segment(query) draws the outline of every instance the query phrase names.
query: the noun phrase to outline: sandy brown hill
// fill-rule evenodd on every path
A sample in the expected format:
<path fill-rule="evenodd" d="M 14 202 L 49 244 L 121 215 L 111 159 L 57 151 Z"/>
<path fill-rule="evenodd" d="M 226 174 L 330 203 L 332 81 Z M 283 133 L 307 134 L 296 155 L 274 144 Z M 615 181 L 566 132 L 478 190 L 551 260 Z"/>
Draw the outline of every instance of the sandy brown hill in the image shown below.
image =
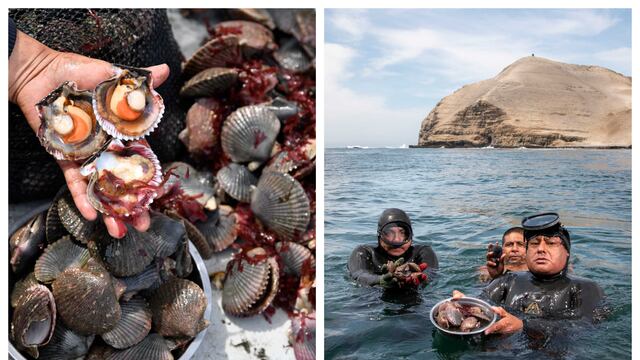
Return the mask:
<path fill-rule="evenodd" d="M 532 56 L 520 59 L 504 69 L 494 78 L 467 85 L 441 100 L 423 121 L 420 129 L 418 146 L 475 147 L 493 146 L 498 147 L 631 147 L 631 78 L 602 67 L 567 64 Z"/>

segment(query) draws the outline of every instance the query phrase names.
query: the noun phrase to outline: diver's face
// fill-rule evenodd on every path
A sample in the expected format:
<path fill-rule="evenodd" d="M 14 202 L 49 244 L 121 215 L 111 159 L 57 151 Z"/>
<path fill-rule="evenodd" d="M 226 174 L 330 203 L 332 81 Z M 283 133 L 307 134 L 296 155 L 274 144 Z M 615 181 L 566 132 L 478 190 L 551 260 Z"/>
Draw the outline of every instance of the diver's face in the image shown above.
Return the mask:
<path fill-rule="evenodd" d="M 526 250 L 524 240 L 524 234 L 516 232 L 510 232 L 505 238 L 503 244 L 503 252 L 505 255 L 505 264 L 510 265 L 521 265 L 525 263 L 525 258 Z"/>
<path fill-rule="evenodd" d="M 408 234 L 404 228 L 398 226 L 386 227 L 381 235 L 385 237 L 386 241 L 390 242 L 393 244 L 404 244 L 399 247 L 393 247 L 385 242 L 384 241 L 380 241 L 381 246 L 384 248 L 387 253 L 393 256 L 399 256 L 403 254 L 408 250 L 411 245 L 412 241 L 404 242 L 407 238 Z"/>
<path fill-rule="evenodd" d="M 564 268 L 568 259 L 568 253 L 562 243 L 562 239 L 556 236 L 550 237 L 539 235 L 529 239 L 526 255 L 527 264 L 529 269 L 532 273 L 544 275 L 554 275 L 560 273 Z"/>

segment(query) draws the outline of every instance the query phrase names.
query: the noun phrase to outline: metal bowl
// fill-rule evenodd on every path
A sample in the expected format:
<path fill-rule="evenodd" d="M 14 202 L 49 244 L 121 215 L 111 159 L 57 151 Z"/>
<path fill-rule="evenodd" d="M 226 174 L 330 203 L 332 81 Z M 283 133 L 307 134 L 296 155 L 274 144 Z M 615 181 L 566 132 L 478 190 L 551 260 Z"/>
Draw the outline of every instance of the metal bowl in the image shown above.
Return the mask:
<path fill-rule="evenodd" d="M 477 334 L 485 332 L 483 331 L 496 322 L 499 316 L 492 310 L 491 305 L 484 301 L 476 298 L 470 297 L 464 297 L 457 300 L 453 300 L 453 298 L 446 299 L 439 302 L 433 306 L 430 312 L 430 319 L 433 325 L 439 330 L 444 333 L 452 335 L 459 335 L 464 336 Z M 455 331 L 441 327 L 437 322 L 435 316 L 436 309 L 442 304 L 448 301 L 456 301 L 461 304 L 479 306 L 485 313 L 487 315 L 493 319 L 486 325 L 480 328 L 467 332 Z"/>
<path fill-rule="evenodd" d="M 197 279 L 194 281 L 201 286 L 207 299 L 207 305 L 203 318 L 210 321 L 212 309 L 212 304 L 211 285 L 209 279 L 208 272 L 202 258 L 194 245 L 189 240 L 189 251 L 193 261 L 197 269 Z M 48 209 L 51 204 L 48 203 L 37 207 L 32 210 L 27 212 L 12 224 L 9 227 L 9 237 L 17 230 L 35 215 Z M 178 360 L 188 360 L 192 358 L 201 344 L 206 334 L 207 329 L 203 329 L 192 341 Z M 9 351 L 10 359 L 21 360 L 27 360 L 32 357 L 26 357 L 9 342 Z M 193 272 L 190 277 L 193 281 L 194 274 Z M 10 294 L 12 289 L 10 289 Z"/>

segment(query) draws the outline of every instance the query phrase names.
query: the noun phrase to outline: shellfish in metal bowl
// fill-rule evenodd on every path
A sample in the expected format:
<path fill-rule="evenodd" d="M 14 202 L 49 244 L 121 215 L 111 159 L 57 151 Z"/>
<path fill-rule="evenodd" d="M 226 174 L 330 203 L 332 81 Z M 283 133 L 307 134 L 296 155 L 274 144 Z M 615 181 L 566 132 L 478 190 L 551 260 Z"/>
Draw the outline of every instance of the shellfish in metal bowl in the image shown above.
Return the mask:
<path fill-rule="evenodd" d="M 45 149 L 58 160 L 71 160 L 75 161 L 87 159 L 101 149 L 108 137 L 98 124 L 92 105 L 92 93 L 88 91 L 80 91 L 74 82 L 66 81 L 36 105 L 41 121 L 40 127 L 38 131 L 38 138 Z"/>
<path fill-rule="evenodd" d="M 105 151 L 89 161 L 82 167 L 81 172 L 85 177 L 91 175 L 87 190 L 87 196 L 90 203 L 99 211 L 104 214 L 120 218 L 135 216 L 148 208 L 158 194 L 158 190 L 162 180 L 162 171 L 159 161 L 147 143 L 142 140 L 130 142 L 125 145 L 121 141 L 114 139 Z"/>
<path fill-rule="evenodd" d="M 442 332 L 452 335 L 470 335 L 482 333 L 487 328 L 496 322 L 498 317 L 489 304 L 482 300 L 470 297 L 465 297 L 455 300 L 451 298 L 440 301 L 430 310 L 430 317 L 431 321 L 436 328 Z"/>
<path fill-rule="evenodd" d="M 151 133 L 158 125 L 164 112 L 164 105 L 162 97 L 153 89 L 151 72 L 143 69 L 123 66 L 115 66 L 116 72 L 115 76 L 99 84 L 94 91 L 93 106 L 96 118 L 100 125 L 109 135 L 122 140 L 132 140 L 139 139 Z"/>

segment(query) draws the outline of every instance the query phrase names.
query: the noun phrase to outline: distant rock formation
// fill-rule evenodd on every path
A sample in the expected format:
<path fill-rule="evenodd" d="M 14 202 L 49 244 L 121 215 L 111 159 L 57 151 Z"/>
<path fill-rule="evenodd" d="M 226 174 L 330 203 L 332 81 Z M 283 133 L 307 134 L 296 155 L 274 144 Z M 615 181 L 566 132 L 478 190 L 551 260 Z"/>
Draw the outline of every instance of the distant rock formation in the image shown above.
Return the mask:
<path fill-rule="evenodd" d="M 567 64 L 532 56 L 518 60 L 503 70 L 494 78 L 467 85 L 441 100 L 422 122 L 418 143 L 419 147 L 619 147 L 631 147 L 631 78 L 602 67 Z"/>

